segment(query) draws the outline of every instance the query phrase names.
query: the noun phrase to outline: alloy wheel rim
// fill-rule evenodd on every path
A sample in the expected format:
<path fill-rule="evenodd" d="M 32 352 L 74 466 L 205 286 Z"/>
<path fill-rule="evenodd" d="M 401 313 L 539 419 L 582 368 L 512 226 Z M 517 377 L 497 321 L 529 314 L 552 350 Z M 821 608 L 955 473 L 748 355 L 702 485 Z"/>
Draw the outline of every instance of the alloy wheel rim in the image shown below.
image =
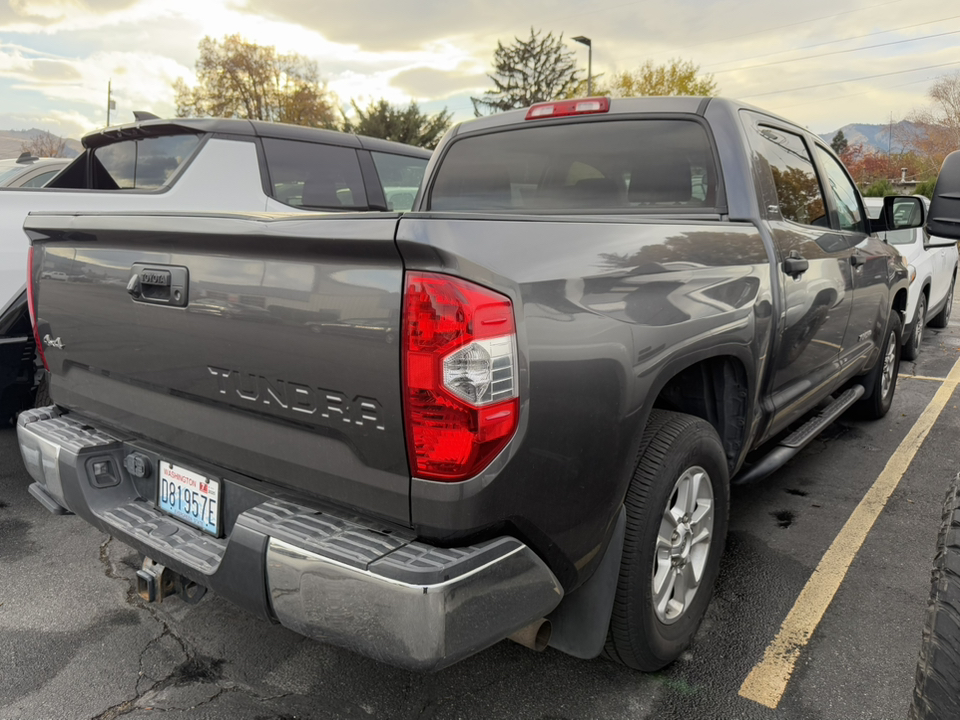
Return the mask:
<path fill-rule="evenodd" d="M 893 384 L 893 377 L 896 361 L 896 335 L 892 330 L 887 343 L 887 350 L 884 359 L 882 374 L 881 395 L 885 398 L 889 392 Z"/>
<path fill-rule="evenodd" d="M 665 624 L 671 624 L 682 618 L 695 598 L 704 575 L 712 544 L 715 505 L 712 483 L 706 470 L 699 466 L 693 466 L 684 471 L 679 477 L 670 495 L 662 517 L 657 537 L 651 586 L 654 609 L 658 620 Z"/>

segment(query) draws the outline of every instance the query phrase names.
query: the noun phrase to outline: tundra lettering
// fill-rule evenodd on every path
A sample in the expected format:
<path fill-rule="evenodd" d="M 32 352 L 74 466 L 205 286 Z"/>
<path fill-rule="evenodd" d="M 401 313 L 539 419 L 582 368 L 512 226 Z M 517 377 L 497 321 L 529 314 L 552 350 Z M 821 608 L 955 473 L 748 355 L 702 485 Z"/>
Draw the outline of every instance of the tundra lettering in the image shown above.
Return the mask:
<path fill-rule="evenodd" d="M 334 426 L 337 420 L 362 427 L 372 425 L 377 431 L 385 431 L 385 426 L 379 421 L 381 406 L 377 400 L 357 395 L 348 404 L 346 395 L 338 391 L 319 388 L 315 389 L 304 384 L 269 378 L 254 373 L 208 366 L 208 372 L 216 378 L 219 393 L 223 395 L 234 393 L 243 400 L 278 406 L 283 409 L 312 416 L 319 412 L 319 417 L 329 421 Z"/>

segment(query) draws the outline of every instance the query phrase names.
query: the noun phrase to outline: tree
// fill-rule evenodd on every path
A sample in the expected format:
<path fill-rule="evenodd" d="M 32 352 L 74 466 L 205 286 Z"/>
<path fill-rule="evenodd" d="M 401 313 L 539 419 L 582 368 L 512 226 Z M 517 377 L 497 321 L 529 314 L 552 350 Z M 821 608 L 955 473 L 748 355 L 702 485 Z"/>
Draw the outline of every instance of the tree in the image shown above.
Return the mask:
<path fill-rule="evenodd" d="M 718 88 L 712 74 L 699 75 L 699 66 L 690 61 L 686 61 L 676 58 L 658 66 L 649 60 L 635 70 L 622 71 L 614 74 L 608 93 L 614 97 L 655 96 L 712 96 L 718 94 Z"/>
<path fill-rule="evenodd" d="M 37 157 L 63 157 L 66 141 L 63 137 L 55 135 L 48 131 L 41 131 L 32 136 L 30 140 L 21 143 L 21 152 L 28 152 Z"/>
<path fill-rule="evenodd" d="M 390 105 L 385 99 L 369 103 L 366 109 L 361 109 L 355 101 L 350 101 L 358 119 L 354 121 L 344 118 L 343 131 L 390 140 L 433 149 L 451 124 L 452 114 L 445 109 L 432 116 L 422 113 L 417 103 L 411 102 L 406 108 Z"/>
<path fill-rule="evenodd" d="M 864 197 L 884 197 L 890 195 L 895 195 L 899 193 L 888 178 L 885 178 L 872 182 L 863 192 Z"/>
<path fill-rule="evenodd" d="M 262 46 L 246 41 L 239 35 L 225 36 L 222 43 L 207 36 L 199 44 L 199 57 L 196 63 L 197 85 L 191 89 L 181 77 L 174 84 L 178 117 L 196 116 L 233 117 L 289 123 L 316 127 L 335 128 L 337 119 L 332 98 L 320 79 L 316 62 L 297 54 L 278 54 L 274 46 Z"/>
<path fill-rule="evenodd" d="M 925 197 L 932 201 L 936 183 L 936 178 L 932 178 L 918 183 L 915 189 L 915 194 L 927 196 Z"/>
<path fill-rule="evenodd" d="M 849 144 L 842 130 L 838 130 L 838 131 L 832 140 L 830 144 L 832 148 L 837 155 L 842 156 L 846 151 Z"/>
<path fill-rule="evenodd" d="M 927 107 L 915 109 L 909 117 L 913 125 L 902 124 L 900 142 L 913 148 L 923 162 L 919 175 L 926 178 L 936 177 L 944 158 L 951 152 L 960 148 L 960 71 L 939 76 L 927 92 L 931 104 Z"/>
<path fill-rule="evenodd" d="M 486 91 L 481 98 L 472 98 L 475 115 L 480 116 L 485 110 L 493 113 L 526 107 L 535 103 L 567 97 L 580 81 L 580 72 L 577 68 L 574 53 L 563 44 L 562 35 L 555 37 L 551 32 L 542 37 L 540 32 L 531 28 L 529 40 L 516 39 L 512 45 L 505 46 L 498 40 L 493 60 L 494 74 L 488 76 L 494 83 L 495 89 Z"/>

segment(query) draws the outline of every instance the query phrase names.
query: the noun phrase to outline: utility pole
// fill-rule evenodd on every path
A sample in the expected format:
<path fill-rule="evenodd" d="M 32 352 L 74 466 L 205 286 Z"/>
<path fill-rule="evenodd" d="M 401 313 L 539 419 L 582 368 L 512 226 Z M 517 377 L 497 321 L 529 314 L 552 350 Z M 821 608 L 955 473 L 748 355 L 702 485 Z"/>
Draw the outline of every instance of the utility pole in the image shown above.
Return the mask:
<path fill-rule="evenodd" d="M 892 112 L 891 110 L 889 123 L 888 128 L 888 158 L 891 154 L 892 136 Z"/>
<path fill-rule="evenodd" d="M 110 125 L 110 116 L 111 110 L 116 110 L 116 104 L 112 97 L 112 79 L 108 81 L 108 91 L 107 114 L 107 127 L 111 126 Z"/>
<path fill-rule="evenodd" d="M 588 47 L 588 67 L 587 90 L 587 95 L 592 97 L 592 44 L 591 39 L 583 36 L 572 37 L 572 40 Z"/>

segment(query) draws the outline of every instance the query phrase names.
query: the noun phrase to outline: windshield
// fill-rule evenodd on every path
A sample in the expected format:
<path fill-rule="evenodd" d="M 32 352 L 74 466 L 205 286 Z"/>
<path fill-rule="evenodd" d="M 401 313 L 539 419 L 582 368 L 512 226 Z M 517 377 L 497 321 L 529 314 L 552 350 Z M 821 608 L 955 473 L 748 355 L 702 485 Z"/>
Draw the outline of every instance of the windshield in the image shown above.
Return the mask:
<path fill-rule="evenodd" d="M 711 144 L 705 129 L 695 121 L 655 119 L 572 123 L 547 126 L 532 125 L 453 141 L 438 170 L 429 201 L 431 211 L 502 212 L 548 211 L 582 214 L 601 211 L 678 212 L 716 208 L 719 184 Z"/>
<path fill-rule="evenodd" d="M 915 227 L 910 229 L 898 230 L 878 233 L 879 237 L 890 244 L 895 245 L 901 245 L 912 244 L 915 240 Z M 870 219 L 874 220 L 879 218 L 883 207 L 882 203 L 873 203 L 865 199 L 865 208 Z"/>

